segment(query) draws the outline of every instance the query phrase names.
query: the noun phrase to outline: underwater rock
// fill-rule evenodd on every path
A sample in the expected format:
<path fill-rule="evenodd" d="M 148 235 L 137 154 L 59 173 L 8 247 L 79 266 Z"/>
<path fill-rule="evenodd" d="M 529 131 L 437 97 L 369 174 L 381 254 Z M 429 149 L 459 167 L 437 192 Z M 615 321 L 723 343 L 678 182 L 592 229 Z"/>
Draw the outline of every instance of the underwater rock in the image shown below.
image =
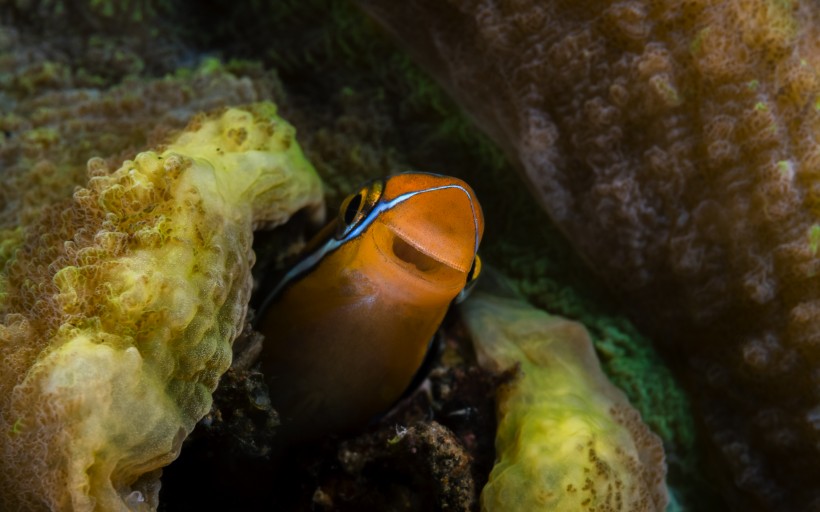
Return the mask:
<path fill-rule="evenodd" d="M 820 490 L 812 476 L 820 465 L 820 373 L 820 295 L 817 248 L 820 238 L 818 175 L 820 171 L 820 10 L 817 3 L 730 0 L 685 2 L 613 1 L 561 2 L 457 0 L 447 2 L 362 0 L 358 1 L 404 43 L 522 168 L 541 204 L 591 266 L 627 297 L 635 318 L 685 367 L 678 370 L 695 394 L 699 418 L 722 462 L 722 476 L 739 507 L 802 510 L 820 506 Z"/>
<path fill-rule="evenodd" d="M 212 391 L 231 361 L 231 343 L 242 328 L 251 290 L 252 228 L 282 224 L 297 210 L 307 209 L 319 218 L 323 212 L 320 180 L 295 141 L 293 127 L 277 116 L 274 104 L 261 103 L 193 118 L 187 129 L 156 151 L 145 151 L 113 171 L 99 158 L 88 162 L 88 186 L 76 190 L 72 198 L 41 210 L 39 219 L 27 225 L 21 245 L 12 252 L 0 275 L 0 447 L 0 499 L 1 509 L 148 510 L 156 508 L 160 469 L 175 458 L 185 437 L 210 409 Z"/>
<path fill-rule="evenodd" d="M 470 470 L 471 458 L 454 434 L 446 427 L 435 421 L 417 422 L 407 427 L 395 427 L 392 431 L 385 429 L 340 443 L 337 460 L 345 472 L 362 479 L 361 473 L 369 465 L 389 467 L 391 471 L 404 473 L 404 479 L 412 479 L 412 488 L 415 495 L 406 510 L 469 510 L 475 507 L 474 496 L 474 483 Z M 334 506 L 316 507 L 320 510 L 334 510 Z"/>
<path fill-rule="evenodd" d="M 501 372 L 517 366 L 516 376 L 498 389 L 498 430 L 496 436 L 496 463 L 481 494 L 482 511 L 521 511 L 544 510 L 579 511 L 607 510 L 618 511 L 665 511 L 668 499 L 665 481 L 666 468 L 661 440 L 641 420 L 639 413 L 630 405 L 623 392 L 610 383 L 602 371 L 588 334 L 581 324 L 548 314 L 519 300 L 477 292 L 459 307 L 473 339 L 481 366 Z"/>

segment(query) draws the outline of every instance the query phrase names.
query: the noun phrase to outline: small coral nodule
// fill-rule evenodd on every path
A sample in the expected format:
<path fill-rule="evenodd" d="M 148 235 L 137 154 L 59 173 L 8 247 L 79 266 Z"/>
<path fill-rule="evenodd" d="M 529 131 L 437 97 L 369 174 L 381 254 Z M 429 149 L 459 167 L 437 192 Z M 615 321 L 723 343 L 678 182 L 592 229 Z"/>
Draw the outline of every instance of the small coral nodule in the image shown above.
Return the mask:
<path fill-rule="evenodd" d="M 243 325 L 251 290 L 252 228 L 283 223 L 296 211 L 306 208 L 323 215 L 321 182 L 294 139 L 294 128 L 277 116 L 273 104 L 262 103 L 197 118 L 160 152 L 143 152 L 111 173 L 99 159 L 89 161 L 89 182 L 69 200 L 46 209 L 37 223 L 27 227 L 26 239 L 0 272 L 0 436 L 0 509 L 103 510 L 156 509 L 161 468 L 177 457 L 182 441 L 211 406 L 211 393 L 231 361 L 231 344 Z"/>
<path fill-rule="evenodd" d="M 582 511 L 665 511 L 668 500 L 665 478 L 666 468 L 661 440 L 641 420 L 639 413 L 631 406 L 622 392 L 608 381 L 601 369 L 588 334 L 581 324 L 548 314 L 521 301 L 477 292 L 461 305 L 462 314 L 476 346 L 479 364 L 498 372 L 517 366 L 515 380 L 502 386 L 498 395 L 498 430 L 496 436 L 496 462 L 481 496 L 482 512 L 539 510 Z"/>

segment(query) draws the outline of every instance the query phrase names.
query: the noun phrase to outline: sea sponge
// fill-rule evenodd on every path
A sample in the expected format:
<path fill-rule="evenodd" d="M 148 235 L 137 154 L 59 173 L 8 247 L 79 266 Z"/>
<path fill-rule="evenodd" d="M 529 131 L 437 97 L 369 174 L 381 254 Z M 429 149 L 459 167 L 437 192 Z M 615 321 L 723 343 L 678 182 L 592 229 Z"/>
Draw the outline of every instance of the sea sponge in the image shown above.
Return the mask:
<path fill-rule="evenodd" d="M 663 345 L 692 391 L 701 425 L 712 441 L 726 491 L 744 507 L 804 510 L 820 507 L 820 489 L 812 476 L 820 465 L 820 373 L 820 277 L 817 252 L 820 217 L 820 7 L 813 1 L 737 0 L 670 1 L 658 0 L 611 1 L 453 0 L 447 2 L 363 0 L 358 1 L 406 45 L 521 167 L 542 205 L 588 263 L 620 293 L 641 328 Z"/>
<path fill-rule="evenodd" d="M 668 501 L 664 479 L 666 470 L 661 440 L 641 421 L 639 413 L 630 405 L 623 392 L 610 383 L 602 372 L 587 331 L 581 324 L 548 314 L 519 300 L 479 292 L 470 297 L 460 308 L 476 348 L 480 365 L 499 372 L 515 367 L 515 379 L 501 387 L 498 397 L 498 429 L 496 437 L 496 463 L 481 494 L 482 511 L 522 511 L 545 510 L 582 511 L 664 511 Z"/>
<path fill-rule="evenodd" d="M 295 141 L 293 127 L 277 116 L 274 104 L 262 103 L 197 117 L 162 150 L 143 152 L 111 171 L 100 158 L 89 161 L 87 187 L 75 190 L 73 198 L 45 209 L 5 264 L 0 282 L 0 509 L 147 510 L 157 507 L 160 468 L 175 458 L 186 435 L 210 408 L 212 392 L 231 359 L 231 343 L 242 328 L 251 290 L 252 228 L 278 225 L 299 209 L 308 209 L 318 218 L 323 214 L 320 180 Z"/>

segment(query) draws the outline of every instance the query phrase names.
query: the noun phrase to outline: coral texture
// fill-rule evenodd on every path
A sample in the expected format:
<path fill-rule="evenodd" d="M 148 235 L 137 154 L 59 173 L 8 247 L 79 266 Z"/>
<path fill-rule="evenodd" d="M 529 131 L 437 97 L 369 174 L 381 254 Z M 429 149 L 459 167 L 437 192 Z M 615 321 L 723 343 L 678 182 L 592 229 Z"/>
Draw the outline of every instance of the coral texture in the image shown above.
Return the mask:
<path fill-rule="evenodd" d="M 688 364 L 680 371 L 695 391 L 701 419 L 722 459 L 725 479 L 747 494 L 735 494 L 747 506 L 802 510 L 820 506 L 820 490 L 812 476 L 820 464 L 820 306 L 818 279 L 820 136 L 820 12 L 817 2 L 758 0 L 533 2 L 472 0 L 391 2 L 364 0 L 359 1 L 417 55 L 485 129 L 520 165 L 545 209 L 591 265 L 617 289 L 628 294 L 635 315 L 675 357 L 681 353 Z"/>
<path fill-rule="evenodd" d="M 2 509 L 101 510 L 149 509 L 156 508 L 160 468 L 175 458 L 186 435 L 211 406 L 211 393 L 231 360 L 231 343 L 243 325 L 251 288 L 252 227 L 279 224 L 304 207 L 321 214 L 321 184 L 294 139 L 294 129 L 277 115 L 274 104 L 262 103 L 197 118 L 162 150 L 143 152 L 113 171 L 100 158 L 88 161 L 89 184 L 75 191 L 72 198 L 42 210 L 37 220 L 28 225 L 22 243 L 8 258 L 0 278 L 0 426 L 0 504 Z"/>
<path fill-rule="evenodd" d="M 519 300 L 477 293 L 460 307 L 476 346 L 479 364 L 499 372 L 517 366 L 517 375 L 513 381 L 501 387 L 498 399 L 498 430 L 496 440 L 496 463 L 482 492 L 482 511 L 503 511 L 559 510 L 564 511 L 664 511 L 668 501 L 664 479 L 666 470 L 661 440 L 643 423 L 622 392 L 608 381 L 601 370 L 588 334 L 581 324 L 547 314 Z"/>
<path fill-rule="evenodd" d="M 272 95 L 278 85 L 233 74 L 217 61 L 207 60 L 194 69 L 183 68 L 161 78 L 143 79 L 118 77 L 120 81 L 113 87 L 101 87 L 99 76 L 90 76 L 67 55 L 35 44 L 16 31 L 0 25 L 0 105 L 6 106 L 0 114 L 0 161 L 4 186 L 0 188 L 0 232 L 19 228 L 38 216 L 40 208 L 71 195 L 74 188 L 86 183 L 86 164 L 90 157 L 104 157 L 109 165 L 117 166 L 125 159 L 161 141 L 171 133 L 182 129 L 196 113 L 230 105 L 249 103 Z M 95 50 L 88 50 L 88 60 L 93 58 Z"/>

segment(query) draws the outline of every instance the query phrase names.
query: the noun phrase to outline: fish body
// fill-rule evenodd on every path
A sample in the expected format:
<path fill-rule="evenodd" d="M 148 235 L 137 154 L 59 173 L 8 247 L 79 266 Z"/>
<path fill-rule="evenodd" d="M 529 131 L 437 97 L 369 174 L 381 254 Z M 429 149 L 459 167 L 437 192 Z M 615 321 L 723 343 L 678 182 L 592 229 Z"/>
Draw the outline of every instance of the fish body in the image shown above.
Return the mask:
<path fill-rule="evenodd" d="M 483 232 L 483 215 L 472 188 L 456 178 L 422 173 L 406 173 L 370 183 L 344 201 L 337 218 L 316 236 L 301 260 L 288 272 L 262 305 L 258 328 L 266 337 L 261 363 L 269 385 L 272 404 L 281 414 L 283 431 L 301 439 L 325 433 L 359 428 L 398 399 L 422 363 L 430 341 L 451 304 L 475 273 L 478 246 Z"/>

